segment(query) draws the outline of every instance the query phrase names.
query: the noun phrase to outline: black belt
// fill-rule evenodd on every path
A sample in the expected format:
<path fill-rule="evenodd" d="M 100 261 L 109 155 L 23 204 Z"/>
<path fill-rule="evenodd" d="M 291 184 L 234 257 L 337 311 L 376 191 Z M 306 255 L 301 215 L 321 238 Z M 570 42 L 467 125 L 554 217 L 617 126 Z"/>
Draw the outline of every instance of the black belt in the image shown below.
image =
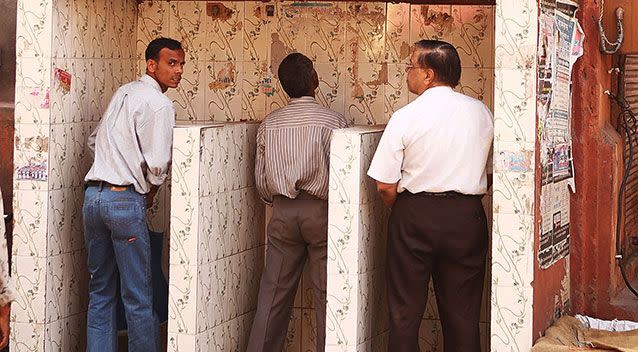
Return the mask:
<path fill-rule="evenodd" d="M 112 190 L 118 191 L 122 191 L 128 189 L 132 189 L 134 185 L 115 185 L 105 181 L 90 180 L 85 182 L 85 189 L 89 187 L 97 187 L 101 190 L 104 188 L 109 188 Z"/>
<path fill-rule="evenodd" d="M 447 191 L 443 192 L 421 192 L 415 193 L 415 195 L 424 196 L 446 197 L 482 197 L 482 195 L 465 194 L 454 191 Z"/>

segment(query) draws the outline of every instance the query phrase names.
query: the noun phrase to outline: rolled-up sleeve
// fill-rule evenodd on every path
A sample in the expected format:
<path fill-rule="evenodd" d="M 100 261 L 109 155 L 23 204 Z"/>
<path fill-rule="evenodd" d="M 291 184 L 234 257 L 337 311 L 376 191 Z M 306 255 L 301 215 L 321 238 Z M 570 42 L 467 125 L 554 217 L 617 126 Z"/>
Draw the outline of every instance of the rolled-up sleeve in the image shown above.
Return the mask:
<path fill-rule="evenodd" d="M 398 182 L 401 178 L 401 171 L 404 155 L 404 148 L 401 128 L 396 122 L 397 118 L 391 118 L 384 131 L 370 165 L 367 174 L 377 181 L 384 183 L 392 184 Z"/>
<path fill-rule="evenodd" d="M 268 190 L 266 174 L 265 145 L 264 127 L 263 124 L 259 126 L 256 138 L 255 172 L 255 181 L 257 190 L 260 197 L 264 202 L 268 203 L 272 202 L 271 195 Z"/>
<path fill-rule="evenodd" d="M 173 128 L 175 124 L 175 109 L 171 106 L 166 106 L 154 112 L 154 115 L 149 117 L 141 122 L 137 130 L 141 150 L 147 166 L 146 180 L 153 185 L 159 186 L 166 180 L 171 160 L 172 144 Z"/>

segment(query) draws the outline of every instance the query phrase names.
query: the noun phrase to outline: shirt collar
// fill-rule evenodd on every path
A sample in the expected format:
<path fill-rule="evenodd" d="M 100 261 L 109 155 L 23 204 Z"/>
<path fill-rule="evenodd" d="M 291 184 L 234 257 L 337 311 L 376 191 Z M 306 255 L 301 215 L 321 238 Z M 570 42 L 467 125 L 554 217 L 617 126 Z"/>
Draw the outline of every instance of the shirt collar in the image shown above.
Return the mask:
<path fill-rule="evenodd" d="M 427 95 L 446 93 L 453 92 L 453 88 L 449 86 L 436 86 L 428 89 L 420 95 L 423 96 L 429 96 Z"/>
<path fill-rule="evenodd" d="M 150 85 L 154 88 L 160 92 L 162 92 L 161 88 L 158 82 L 153 78 L 147 74 L 144 74 L 140 79 L 140 81 L 144 82 Z"/>
<path fill-rule="evenodd" d="M 317 103 L 314 97 L 308 96 L 301 96 L 303 97 L 295 98 L 291 98 L 289 102 L 289 104 L 295 104 L 308 103 L 312 103 L 316 104 Z"/>

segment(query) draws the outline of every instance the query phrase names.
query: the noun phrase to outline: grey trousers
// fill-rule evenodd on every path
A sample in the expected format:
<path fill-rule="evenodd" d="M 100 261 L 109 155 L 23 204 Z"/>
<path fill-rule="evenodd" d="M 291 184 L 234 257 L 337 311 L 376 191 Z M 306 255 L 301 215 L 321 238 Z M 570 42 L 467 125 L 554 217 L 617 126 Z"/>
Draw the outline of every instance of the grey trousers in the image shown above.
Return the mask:
<path fill-rule="evenodd" d="M 327 268 L 327 224 L 328 206 L 327 201 L 317 199 L 302 193 L 296 200 L 280 196 L 275 197 L 273 203 L 273 214 L 267 228 L 267 238 L 266 261 L 260 284 L 257 309 L 248 343 L 247 352 L 282 352 L 285 343 L 293 302 L 306 259 L 308 257 L 311 273 L 311 280 L 314 291 L 314 302 L 317 324 L 317 352 L 324 351 L 325 337 L 326 274 Z"/>

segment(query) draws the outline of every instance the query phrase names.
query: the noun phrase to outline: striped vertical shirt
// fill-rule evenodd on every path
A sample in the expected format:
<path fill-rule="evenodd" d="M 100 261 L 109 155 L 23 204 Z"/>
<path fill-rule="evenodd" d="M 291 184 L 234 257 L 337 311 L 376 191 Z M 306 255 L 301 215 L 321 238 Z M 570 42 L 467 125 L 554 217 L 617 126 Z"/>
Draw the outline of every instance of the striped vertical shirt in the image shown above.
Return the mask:
<path fill-rule="evenodd" d="M 302 190 L 321 199 L 327 199 L 328 195 L 330 141 L 332 130 L 347 127 L 348 123 L 342 114 L 320 106 L 313 97 L 305 96 L 304 97 L 291 99 L 288 105 L 269 114 L 259 127 L 257 134 L 257 144 L 255 174 L 257 190 L 264 201 L 271 202 L 274 196 L 281 195 L 294 199 Z"/>

